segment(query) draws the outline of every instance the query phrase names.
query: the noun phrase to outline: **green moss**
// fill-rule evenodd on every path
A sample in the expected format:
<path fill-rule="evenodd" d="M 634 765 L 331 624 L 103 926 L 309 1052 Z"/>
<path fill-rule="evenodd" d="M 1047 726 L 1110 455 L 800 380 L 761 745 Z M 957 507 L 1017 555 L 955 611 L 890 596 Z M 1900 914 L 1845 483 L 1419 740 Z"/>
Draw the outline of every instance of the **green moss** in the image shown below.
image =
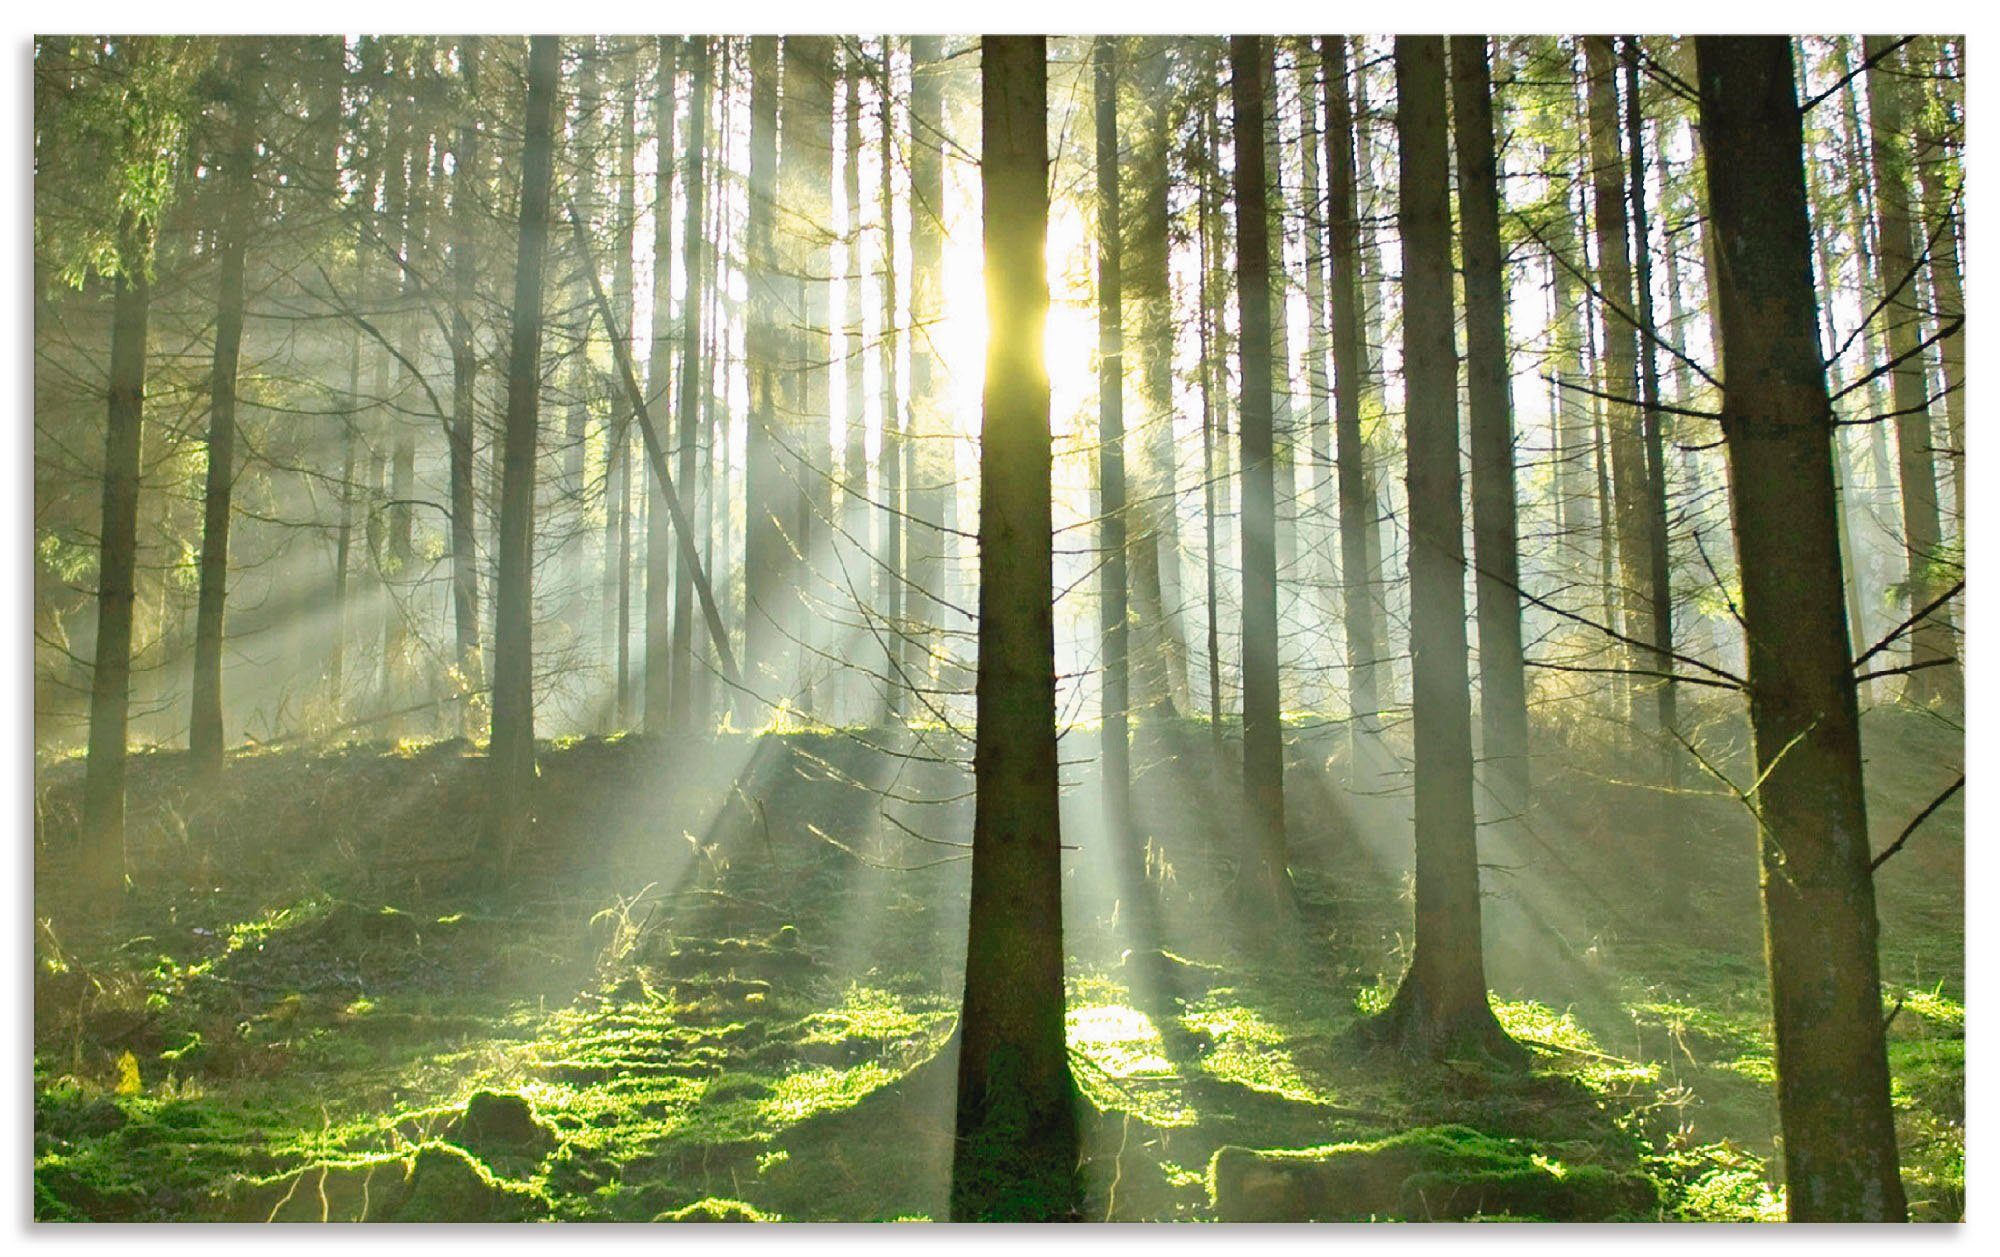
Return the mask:
<path fill-rule="evenodd" d="M 782 1221 L 782 1217 L 764 1212 L 745 1202 L 738 1200 L 708 1197 L 677 1209 L 660 1213 L 653 1218 L 654 1222 L 708 1222 L 733 1223 Z"/>
<path fill-rule="evenodd" d="M 1218 1217 L 1232 1221 L 1346 1220 L 1387 1217 L 1421 1220 L 1504 1214 L 1558 1220 L 1592 1220 L 1652 1216 L 1658 1205 L 1658 1188 L 1642 1174 L 1593 1166 L 1568 1166 L 1541 1155 L 1526 1141 L 1498 1139 L 1460 1125 L 1411 1130 L 1379 1140 L 1300 1150 L 1263 1152 L 1233 1146 L 1219 1149 L 1211 1160 L 1208 1179 L 1210 1198 Z"/>
<path fill-rule="evenodd" d="M 476 1222 L 525 1220 L 543 1211 L 545 1205 L 532 1190 L 497 1179 L 488 1168 L 463 1149 L 444 1143 L 428 1143 L 419 1148 L 410 1163 L 406 1191 L 392 1218 L 400 1222 Z"/>

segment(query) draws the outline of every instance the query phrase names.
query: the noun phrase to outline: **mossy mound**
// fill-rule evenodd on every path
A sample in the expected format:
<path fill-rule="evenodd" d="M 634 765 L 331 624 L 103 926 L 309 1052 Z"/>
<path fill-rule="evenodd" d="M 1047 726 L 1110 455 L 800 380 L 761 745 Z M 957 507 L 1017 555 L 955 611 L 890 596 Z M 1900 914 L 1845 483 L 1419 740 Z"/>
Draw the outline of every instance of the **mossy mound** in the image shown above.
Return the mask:
<path fill-rule="evenodd" d="M 781 1217 L 764 1212 L 745 1202 L 738 1200 L 710 1197 L 695 1202 L 678 1209 L 662 1212 L 652 1219 L 656 1222 L 689 1222 L 734 1223 L 783 1221 Z"/>
<path fill-rule="evenodd" d="M 470 1097 L 463 1112 L 446 1131 L 449 1140 L 486 1160 L 508 1159 L 538 1162 L 556 1145 L 557 1139 L 553 1131 L 538 1119 L 531 1104 L 518 1094 L 480 1090 Z"/>
<path fill-rule="evenodd" d="M 429 1143 L 420 1148 L 411 1160 L 406 1195 L 394 1213 L 395 1222 L 474 1222 L 527 1220 L 541 1212 L 539 1199 L 529 1190 L 496 1179 L 485 1166 L 464 1150 L 446 1143 Z"/>
<path fill-rule="evenodd" d="M 1489 1215 L 1584 1221 L 1650 1218 L 1658 1211 L 1657 1185 L 1642 1175 L 1594 1166 L 1567 1166 L 1537 1154 L 1523 1141 L 1498 1139 L 1459 1125 L 1415 1129 L 1377 1141 L 1302 1150 L 1260 1151 L 1231 1146 L 1217 1150 L 1209 1165 L 1209 1192 L 1217 1216 L 1226 1221 L 1323 1221 L 1386 1218 L 1449 1220 Z"/>

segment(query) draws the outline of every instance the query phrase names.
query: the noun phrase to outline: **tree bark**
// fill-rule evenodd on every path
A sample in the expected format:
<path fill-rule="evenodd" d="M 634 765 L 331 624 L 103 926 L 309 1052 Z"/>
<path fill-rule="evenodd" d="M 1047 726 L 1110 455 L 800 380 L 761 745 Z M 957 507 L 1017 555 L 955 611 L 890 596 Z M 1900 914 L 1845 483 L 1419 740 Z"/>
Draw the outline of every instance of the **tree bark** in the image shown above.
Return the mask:
<path fill-rule="evenodd" d="M 1049 300 L 1045 268 L 1048 211 L 1046 38 L 987 36 L 982 39 L 982 191 L 989 329 L 982 425 L 975 822 L 965 996 L 962 1017 L 951 1215 L 957 1221 L 1039 1221 L 1072 1218 L 1078 1202 L 1078 1131 L 1065 1040 L 1052 584 L 1051 445 L 1048 378 L 1041 349 Z"/>
<path fill-rule="evenodd" d="M 1271 255 L 1266 195 L 1265 52 L 1259 36 L 1230 37 L 1232 126 L 1236 149 L 1234 179 L 1237 231 L 1236 257 L 1241 401 L 1239 426 L 1243 501 L 1242 561 L 1243 605 L 1242 615 L 1244 784 L 1252 850 L 1247 852 L 1260 892 L 1277 899 L 1285 877 L 1285 823 L 1283 789 L 1283 747 L 1278 678 L 1275 479 L 1274 468 Z"/>
<path fill-rule="evenodd" d="M 1528 728 L 1520 610 L 1510 364 L 1506 312 L 1507 294 L 1494 137 L 1492 92 L 1486 36 L 1455 36 L 1450 47 L 1464 277 L 1471 485 L 1479 651 L 1482 749 L 1489 789 L 1500 817 L 1520 817 L 1529 799 Z"/>
<path fill-rule="evenodd" d="M 1830 406 L 1818 345 L 1800 121 L 1790 42 L 1782 37 L 1699 37 L 1695 42 L 1710 205 L 1720 239 L 1718 288 L 1725 381 L 1723 431 L 1732 467 L 1754 738 L 1767 957 L 1771 976 L 1789 1217 L 1796 1221 L 1901 1221 L 1906 1217 L 1890 1098 L 1877 955 L 1877 923 L 1863 788 L 1859 722 L 1842 604 L 1830 440 Z"/>
<path fill-rule="evenodd" d="M 707 97 L 709 89 L 709 50 L 705 36 L 690 40 L 689 127 L 684 185 L 682 350 L 676 437 L 678 444 L 677 481 L 682 486 L 694 485 L 702 426 L 701 407 L 703 376 L 700 364 L 705 257 L 708 242 L 704 238 L 704 152 L 707 136 Z M 692 670 L 695 624 L 693 573 L 690 563 L 677 563 L 674 577 L 668 728 L 684 733 L 692 731 Z"/>
<path fill-rule="evenodd" d="M 1606 442 L 1610 465 L 1617 566 L 1618 623 L 1627 638 L 1654 647 L 1652 608 L 1659 591 L 1652 588 L 1648 480 L 1643 439 L 1644 407 L 1640 395 L 1634 291 L 1615 57 L 1609 36 L 1585 36 L 1586 88 L 1603 357 L 1599 385 L 1604 394 Z M 1623 650 L 1627 668 L 1666 671 L 1663 658 L 1644 648 Z M 1631 679 L 1626 686 L 1629 693 L 1655 688 L 1656 681 Z M 1635 698 L 1629 714 L 1635 727 L 1646 727 Z"/>
<path fill-rule="evenodd" d="M 1123 399 L 1124 344 L 1118 112 L 1117 108 L 1119 68 L 1116 38 L 1101 36 L 1094 41 L 1095 148 L 1097 189 L 1099 454 L 1098 459 L 1100 579 L 1100 631 L 1102 647 L 1101 726 L 1101 785 L 1104 821 L 1111 844 L 1123 850 L 1129 806 L 1130 773 L 1127 719 L 1129 707 L 1126 504 Z"/>
<path fill-rule="evenodd" d="M 511 875 L 514 852 L 532 824 L 531 793 L 535 773 L 533 671 L 533 530 L 543 323 L 544 269 L 548 241 L 559 53 L 557 37 L 533 36 L 529 44 L 521 192 L 504 429 L 503 481 L 497 557 L 494 697 L 489 762 L 492 775 L 492 817 L 488 833 L 493 875 L 502 881 Z"/>
<path fill-rule="evenodd" d="M 254 193 L 255 136 L 250 120 L 255 98 L 250 65 L 241 57 L 229 58 L 230 99 L 226 101 L 228 142 L 221 173 L 224 188 L 221 229 L 216 247 L 218 259 L 218 299 L 210 384 L 210 413 L 191 701 L 190 756 L 197 777 L 212 781 L 221 773 L 225 743 L 222 674 L 235 459 L 237 382 L 244 318 L 244 270 Z"/>
<path fill-rule="evenodd" d="M 128 209 L 120 220 L 117 242 L 118 270 L 115 274 L 101 518 L 96 637 L 81 823 L 83 877 L 101 900 L 122 893 L 125 874 L 125 788 L 135 590 L 141 445 L 150 300 L 151 235 L 149 227 Z"/>
<path fill-rule="evenodd" d="M 785 554 L 789 495 L 778 427 L 780 282 L 775 242 L 779 87 L 778 42 L 775 36 L 752 36 L 750 50 L 751 93 L 750 156 L 745 244 L 749 304 L 745 337 L 749 403 L 745 474 L 745 680 L 760 695 L 776 694 L 784 655 L 782 633 L 787 565 Z M 739 701 L 739 713 L 747 723 L 764 718 L 763 706 L 746 693 Z"/>
<path fill-rule="evenodd" d="M 469 697 L 482 690 L 484 669 L 480 651 L 478 569 L 475 536 L 474 450 L 478 355 L 471 315 L 477 298 L 476 191 L 482 179 L 476 121 L 469 116 L 458 129 L 455 141 L 452 212 L 454 236 L 450 253 L 453 290 L 451 340 L 453 371 L 452 415 L 449 431 L 450 526 L 454 623 L 460 690 L 468 696 L 460 705 L 460 732 L 469 739 L 478 731 L 477 704 Z M 478 36 L 467 36 L 459 47 L 465 109 L 478 99 L 481 44 Z"/>
<path fill-rule="evenodd" d="M 1414 711 L 1415 943 L 1411 964 L 1386 1015 L 1385 1029 L 1408 1050 L 1427 1056 L 1457 1056 L 1467 1051 L 1506 1056 L 1515 1050 L 1490 1010 L 1484 977 L 1464 595 L 1463 511 L 1460 485 L 1444 39 L 1434 36 L 1398 36 L 1395 41 L 1400 166 L 1399 221 L 1403 246 L 1403 301 Z"/>
<path fill-rule="evenodd" d="M 1376 728 L 1380 706 L 1376 661 L 1381 649 L 1369 585 L 1372 579 L 1366 530 L 1377 509 L 1365 475 L 1367 458 L 1361 425 L 1366 366 L 1360 232 L 1356 206 L 1356 169 L 1346 36 L 1321 36 L 1326 123 L 1332 348 L 1335 368 L 1334 451 L 1340 534 L 1342 611 L 1348 667 L 1350 729 L 1357 739 Z"/>

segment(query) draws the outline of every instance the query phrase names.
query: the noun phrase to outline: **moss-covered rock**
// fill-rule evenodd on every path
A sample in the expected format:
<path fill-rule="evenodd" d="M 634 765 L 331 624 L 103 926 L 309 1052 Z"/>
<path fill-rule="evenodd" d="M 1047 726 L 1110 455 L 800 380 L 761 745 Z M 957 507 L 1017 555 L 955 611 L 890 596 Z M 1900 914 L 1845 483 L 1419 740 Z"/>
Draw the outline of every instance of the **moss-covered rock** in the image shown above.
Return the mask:
<path fill-rule="evenodd" d="M 430 1143 L 420 1147 L 410 1162 L 406 1192 L 393 1217 L 398 1222 L 475 1222 L 527 1220 L 538 1212 L 537 1199 L 531 1191 L 496 1179 L 487 1168 L 463 1149 L 444 1143 Z"/>

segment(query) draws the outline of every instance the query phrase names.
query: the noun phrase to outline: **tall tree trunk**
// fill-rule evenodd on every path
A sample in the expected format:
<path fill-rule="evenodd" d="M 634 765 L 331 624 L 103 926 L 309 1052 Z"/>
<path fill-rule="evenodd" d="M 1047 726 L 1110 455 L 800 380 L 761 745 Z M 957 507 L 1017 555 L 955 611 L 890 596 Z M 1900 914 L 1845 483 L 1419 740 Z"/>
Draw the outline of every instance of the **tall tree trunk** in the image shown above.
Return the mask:
<path fill-rule="evenodd" d="M 136 568 L 141 445 L 150 300 L 151 230 L 129 209 L 121 217 L 117 237 L 118 272 L 115 276 L 101 513 L 97 621 L 81 824 L 83 878 L 101 899 L 122 892 L 125 874 L 125 788 Z"/>
<path fill-rule="evenodd" d="M 459 126 L 455 141 L 452 212 L 454 235 L 451 252 L 453 294 L 451 340 L 453 382 L 449 476 L 453 607 L 460 689 L 468 696 L 460 705 L 460 732 L 470 739 L 478 731 L 477 704 L 470 698 L 483 688 L 475 528 L 474 447 L 479 358 L 471 317 L 477 294 L 476 221 L 478 188 L 482 180 L 476 121 L 470 116 Z M 478 98 L 478 71 L 482 50 L 479 36 L 469 36 L 459 47 L 465 110 Z"/>
<path fill-rule="evenodd" d="M 548 243 L 559 53 L 556 37 L 534 35 L 529 45 L 521 192 L 504 430 L 504 466 L 498 542 L 494 692 L 490 749 L 492 816 L 488 832 L 493 876 L 503 880 L 511 875 L 513 854 L 532 823 L 532 786 L 535 773 L 533 673 L 533 530 L 543 312 L 544 264 Z"/>
<path fill-rule="evenodd" d="M 1128 225 L 1122 228 L 1123 285 L 1132 308 L 1131 343 L 1135 360 L 1140 416 L 1133 428 L 1143 455 L 1140 499 L 1127 502 L 1133 627 L 1137 637 L 1131 689 L 1139 706 L 1169 713 L 1188 701 L 1187 654 L 1179 612 L 1186 599 L 1181 562 L 1173 365 L 1175 332 L 1170 259 L 1170 160 L 1175 141 L 1165 54 L 1155 45 L 1136 44 L 1141 56 L 1125 63 L 1123 77 L 1134 86 L 1127 99 L 1136 109 L 1124 133 L 1123 168 L 1131 172 L 1129 187 L 1121 172 L 1121 190 L 1132 198 Z"/>
<path fill-rule="evenodd" d="M 1288 624 L 1296 620 L 1298 480 L 1299 463 L 1293 390 L 1289 306 L 1290 280 L 1287 262 L 1287 223 L 1290 211 L 1284 186 L 1281 84 L 1278 68 L 1276 37 L 1263 38 L 1264 165 L 1270 294 L 1274 507 L 1274 548 L 1277 571 L 1290 579 L 1274 580 L 1283 610 L 1279 619 Z M 1279 644 L 1280 710 L 1284 706 L 1285 652 Z"/>
<path fill-rule="evenodd" d="M 1518 1052 L 1490 1010 L 1484 977 L 1464 595 L 1463 511 L 1460 485 L 1444 39 L 1436 36 L 1397 36 L 1395 44 L 1400 165 L 1399 220 L 1403 249 L 1403 298 L 1414 713 L 1415 885 L 1415 944 L 1411 962 L 1387 1014 L 1386 1029 L 1407 1049 L 1429 1056 L 1454 1057 L 1468 1051 L 1510 1056 Z"/>
<path fill-rule="evenodd" d="M 1500 206 L 1487 40 L 1485 36 L 1456 36 L 1451 41 L 1452 115 L 1455 128 L 1464 275 L 1471 490 L 1477 601 L 1482 747 L 1490 793 L 1502 818 L 1518 818 L 1529 803 L 1528 733 L 1519 590 L 1510 357 L 1507 339 L 1505 258 L 1500 233 Z"/>
<path fill-rule="evenodd" d="M 899 375 L 899 303 L 897 279 L 896 206 L 894 190 L 895 149 L 893 37 L 882 36 L 878 107 L 880 158 L 879 214 L 882 233 L 880 247 L 881 283 L 880 407 L 881 421 L 880 471 L 882 508 L 879 592 L 886 624 L 885 715 L 892 725 L 901 719 L 906 685 L 906 591 L 904 557 L 906 509 L 902 470 L 908 454 Z"/>
<path fill-rule="evenodd" d="M 831 314 L 831 256 L 834 42 L 829 36 L 786 36 L 780 175 L 793 279 L 799 296 L 792 360 L 796 393 L 792 417 L 794 448 L 798 451 L 796 532 L 798 600 L 793 629 L 800 650 L 793 680 L 797 707 L 806 714 L 822 714 L 813 679 L 823 666 L 820 652 L 836 648 L 816 607 L 825 592 L 834 532 L 830 395 L 833 334 Z"/>
<path fill-rule="evenodd" d="M 218 258 L 218 299 L 210 383 L 210 410 L 189 738 L 190 758 L 198 777 L 212 781 L 221 772 L 225 740 L 222 689 L 222 671 L 235 462 L 237 379 L 244 319 L 244 270 L 254 193 L 255 134 L 250 120 L 255 104 L 255 81 L 246 57 L 229 58 L 228 149 L 222 161 L 223 199 L 221 228 L 216 247 Z"/>
<path fill-rule="evenodd" d="M 779 80 L 777 37 L 752 36 L 750 48 L 751 102 L 749 171 L 745 247 L 749 302 L 745 340 L 749 403 L 745 475 L 745 679 L 757 695 L 775 696 L 782 674 L 785 585 L 788 488 L 778 417 L 780 285 L 775 243 Z M 746 723 L 763 718 L 761 706 L 748 694 L 739 697 L 739 712 Z"/>
<path fill-rule="evenodd" d="M 602 650 L 614 673 L 609 725 L 615 729 L 628 727 L 631 719 L 630 668 L 631 423 L 633 418 L 624 407 L 614 407 L 605 419 L 605 527 L 601 600 Z M 633 256 L 637 213 L 636 173 L 638 68 L 636 52 L 621 43 L 613 51 L 614 81 L 620 104 L 621 121 L 617 134 L 617 209 L 613 266 L 613 301 L 628 337 L 635 324 L 635 281 Z"/>
<path fill-rule="evenodd" d="M 1094 41 L 1095 148 L 1097 185 L 1099 458 L 1100 631 L 1102 643 L 1101 768 L 1104 821 L 1113 849 L 1124 850 L 1129 809 L 1130 775 L 1127 717 L 1129 707 L 1126 507 L 1123 396 L 1124 353 L 1122 255 L 1117 107 L 1119 68 L 1116 38 L 1101 36 Z"/>
<path fill-rule="evenodd" d="M 1295 450 L 1295 459 L 1306 463 L 1310 494 L 1296 510 L 1301 545 L 1310 558 L 1299 571 L 1299 580 L 1320 588 L 1312 600 L 1314 628 L 1325 631 L 1334 619 L 1331 597 L 1339 575 L 1328 543 L 1335 504 L 1333 500 L 1330 385 L 1327 370 L 1329 355 L 1326 271 L 1328 252 L 1320 162 L 1321 121 L 1314 89 L 1316 82 L 1314 49 L 1310 37 L 1300 37 L 1294 60 L 1300 112 L 1301 202 L 1308 320 L 1304 372 L 1308 393 L 1308 430 L 1306 442 Z M 1315 683 L 1312 698 L 1323 706 L 1330 694 L 1326 686 Z"/>
<path fill-rule="evenodd" d="M 1676 787 L 1681 758 L 1670 740 L 1677 731 L 1677 696 L 1670 653 L 1674 643 L 1665 482 L 1664 442 L 1655 338 L 1658 334 L 1652 298 L 1651 245 L 1645 174 L 1646 166 L 1639 68 L 1640 51 L 1636 35 L 1625 37 L 1625 112 L 1637 320 L 1639 335 L 1647 558 L 1647 577 L 1651 640 L 1661 648 L 1655 667 L 1668 677 L 1658 679 L 1654 687 L 1657 726 L 1666 737 L 1660 745 L 1663 780 Z"/>
<path fill-rule="evenodd" d="M 1958 190 L 1949 180 L 1950 158 L 1941 119 L 1947 110 L 1940 88 L 1938 100 L 1924 102 L 1917 115 L 1913 164 L 1921 192 L 1923 241 L 1928 245 L 1927 261 L 1938 333 L 1937 351 L 1944 382 L 1944 400 L 1950 444 L 1947 456 L 1952 472 L 1957 529 L 1963 538 L 1967 509 L 1965 467 L 1965 357 L 1963 323 L 1965 309 L 1958 237 Z M 1944 82 L 1951 71 L 1939 55 L 1940 38 L 1926 35 L 1916 42 L 1926 55 L 1923 69 Z"/>
<path fill-rule="evenodd" d="M 843 190 L 845 219 L 844 342 L 842 353 L 844 392 L 842 413 L 844 442 L 840 518 L 840 551 L 844 560 L 843 587 L 851 580 L 858 593 L 874 552 L 868 480 L 866 440 L 865 340 L 862 254 L 860 153 L 862 148 L 861 85 L 865 72 L 859 36 L 842 42 L 843 107 Z M 862 674 L 850 664 L 841 675 L 831 711 L 837 720 L 866 720 Z"/>
<path fill-rule="evenodd" d="M 982 192 L 989 330 L 982 425 L 975 822 L 965 996 L 962 1014 L 951 1212 L 953 1220 L 1042 1221 L 1073 1217 L 1078 1200 L 1076 1169 L 1079 1139 L 1065 1037 L 1052 581 L 1051 443 L 1048 378 L 1041 351 L 1049 299 L 1045 268 L 1048 198 L 1046 38 L 986 36 L 982 41 Z"/>
<path fill-rule="evenodd" d="M 1870 145 L 1875 185 L 1878 281 L 1890 361 L 1898 362 L 1891 374 L 1903 511 L 1909 604 L 1912 614 L 1936 601 L 1947 587 L 1940 563 L 1941 534 L 1929 399 L 1920 341 L 1921 305 L 1913 247 L 1900 51 L 1890 36 L 1866 36 L 1863 47 L 1873 63 L 1867 70 Z M 1955 706 L 1963 702 L 1963 675 L 1955 654 L 1955 632 L 1948 605 L 1925 615 L 1910 633 L 1910 667 L 1903 696 L 1912 703 L 1942 702 Z"/>
<path fill-rule="evenodd" d="M 1362 462 L 1367 508 L 1362 520 L 1366 557 L 1365 577 L 1376 647 L 1378 706 L 1393 706 L 1398 700 L 1397 658 L 1390 629 L 1389 606 L 1392 576 L 1385 563 L 1383 524 L 1393 516 L 1392 488 L 1382 478 L 1388 462 L 1389 425 L 1378 420 L 1363 449 Z M 1382 362 L 1378 349 L 1387 343 L 1390 325 L 1389 278 L 1382 262 L 1378 230 L 1371 225 L 1361 232 L 1359 265 L 1364 295 L 1362 333 L 1363 356 L 1359 378 L 1377 416 L 1384 411 Z M 1377 216 L 1372 111 L 1369 103 L 1366 46 L 1357 35 L 1354 46 L 1354 93 L 1357 223 L 1368 224 Z"/>
<path fill-rule="evenodd" d="M 707 138 L 707 98 L 709 90 L 709 48 L 705 36 L 690 39 L 689 126 L 684 182 L 682 350 L 676 437 L 678 444 L 677 483 L 691 487 L 695 482 L 702 424 L 701 411 L 704 378 L 699 361 L 702 341 L 702 299 L 708 242 L 704 237 L 704 150 Z M 676 564 L 674 583 L 668 727 L 679 732 L 691 732 L 693 709 L 691 692 L 695 626 L 693 573 L 688 563 Z"/>
<path fill-rule="evenodd" d="M 1218 471 L 1216 454 L 1218 446 L 1216 394 L 1219 390 L 1213 316 L 1221 300 L 1212 290 L 1216 276 L 1215 248 L 1210 247 L 1219 237 L 1212 185 L 1220 163 L 1215 160 L 1217 124 L 1213 111 L 1202 114 L 1202 139 L 1208 160 L 1198 175 L 1198 314 L 1199 385 L 1202 423 L 1202 500 L 1205 576 L 1206 646 L 1211 764 L 1219 769 L 1222 759 L 1222 689 L 1219 632 L 1219 573 L 1217 514 L 1218 487 L 1227 484 L 1227 475 Z"/>
<path fill-rule="evenodd" d="M 1366 454 L 1361 425 L 1366 366 L 1364 299 L 1360 273 L 1361 243 L 1357 210 L 1353 111 L 1350 103 L 1346 36 L 1321 36 L 1326 125 L 1332 344 L 1336 379 L 1334 439 L 1340 534 L 1343 620 L 1348 666 L 1350 729 L 1357 739 L 1375 729 L 1380 705 L 1376 661 L 1381 649 L 1369 585 L 1373 578 L 1366 531 L 1377 510 L 1366 476 Z"/>
<path fill-rule="evenodd" d="M 944 529 L 955 489 L 950 420 L 945 411 L 943 368 L 933 340 L 944 309 L 942 278 L 944 183 L 942 146 L 944 142 L 943 76 L 947 70 L 940 36 L 918 35 L 911 37 L 912 70 L 908 125 L 911 275 L 909 306 L 910 340 L 909 456 L 905 490 L 910 505 L 906 546 L 908 604 L 905 612 L 914 631 L 908 643 L 912 684 L 929 686 L 943 645 L 937 628 L 945 613 L 940 603 L 948 551 Z"/>
<path fill-rule="evenodd" d="M 1644 408 L 1640 395 L 1634 296 L 1615 57 L 1609 36 L 1585 36 L 1587 106 L 1603 356 L 1600 377 L 1611 478 L 1619 613 L 1614 623 L 1630 639 L 1653 647 L 1651 570 L 1646 462 L 1642 435 Z M 1625 650 L 1626 667 L 1633 670 L 1668 671 L 1652 650 Z M 1626 687 L 1631 694 L 1659 685 L 1656 680 L 1632 677 Z M 1649 727 L 1635 702 L 1629 712 L 1634 727 Z"/>
<path fill-rule="evenodd" d="M 1800 121 L 1790 42 L 1782 37 L 1700 37 L 1695 40 L 1709 203 L 1722 242 L 1718 287 L 1725 380 L 1723 429 L 1732 467 L 1758 785 L 1756 795 L 1789 1215 L 1794 1221 L 1902 1221 L 1905 1217 L 1886 1059 L 1877 952 L 1877 924 L 1862 776 L 1859 723 L 1841 598 L 1827 388 L 1818 348 Z"/>
<path fill-rule="evenodd" d="M 678 104 L 675 88 L 679 70 L 680 38 L 658 36 L 658 60 L 652 113 L 658 146 L 653 202 L 654 228 L 652 256 L 654 260 L 652 329 L 646 370 L 648 397 L 663 407 L 671 389 L 672 329 L 672 211 L 675 179 L 679 164 L 674 157 Z M 656 476 L 647 475 L 642 713 L 645 732 L 658 735 L 671 728 L 673 559 L 677 542 Z M 760 430 L 753 417 L 751 428 L 753 452 Z M 750 516 L 751 532 L 755 536 L 758 519 Z M 753 573 L 751 588 L 753 600 L 757 591 Z M 753 192 L 753 231 L 757 201 Z"/>
<path fill-rule="evenodd" d="M 1237 229 L 1236 265 L 1239 324 L 1241 470 L 1243 487 L 1242 564 L 1242 613 L 1244 788 L 1253 850 L 1245 854 L 1256 870 L 1257 891 L 1278 899 L 1286 876 L 1283 780 L 1283 744 L 1279 696 L 1272 396 L 1273 390 L 1269 220 L 1266 207 L 1265 52 L 1259 36 L 1230 37 L 1232 125 L 1236 148 L 1234 183 Z"/>

